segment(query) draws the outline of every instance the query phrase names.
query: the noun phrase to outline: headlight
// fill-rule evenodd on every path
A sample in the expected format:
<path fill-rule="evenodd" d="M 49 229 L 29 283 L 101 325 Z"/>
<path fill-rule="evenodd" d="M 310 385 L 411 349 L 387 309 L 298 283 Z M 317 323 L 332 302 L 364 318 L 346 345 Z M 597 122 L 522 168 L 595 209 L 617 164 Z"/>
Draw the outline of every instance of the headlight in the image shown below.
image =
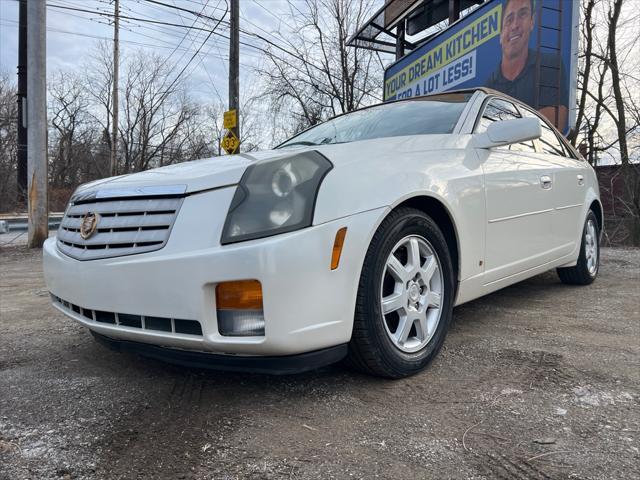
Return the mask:
<path fill-rule="evenodd" d="M 265 237 L 304 228 L 311 225 L 318 190 L 323 178 L 332 167 L 332 163 L 317 151 L 308 151 L 303 153 L 254 164 L 248 167 L 239 184 L 229 209 L 222 234 L 221 243 L 226 244 Z"/>

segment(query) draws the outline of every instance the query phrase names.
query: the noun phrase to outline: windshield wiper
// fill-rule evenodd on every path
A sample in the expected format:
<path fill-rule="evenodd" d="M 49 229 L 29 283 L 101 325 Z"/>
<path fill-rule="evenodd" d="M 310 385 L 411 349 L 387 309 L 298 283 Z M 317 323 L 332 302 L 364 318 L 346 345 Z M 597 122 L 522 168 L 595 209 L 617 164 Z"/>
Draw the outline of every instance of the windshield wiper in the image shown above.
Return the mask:
<path fill-rule="evenodd" d="M 281 146 L 280 148 L 283 148 L 291 146 L 300 145 L 307 146 L 311 146 L 318 145 L 317 143 L 308 141 L 299 141 L 297 142 L 288 143 L 286 144 Z"/>
<path fill-rule="evenodd" d="M 334 142 L 331 140 L 335 140 L 335 137 L 331 138 L 332 137 L 326 137 L 318 142 L 304 141 L 299 141 L 285 144 L 278 148 L 286 148 L 286 147 L 299 145 L 300 146 L 311 146 L 328 145 L 333 144 L 344 143 L 346 142 Z"/>

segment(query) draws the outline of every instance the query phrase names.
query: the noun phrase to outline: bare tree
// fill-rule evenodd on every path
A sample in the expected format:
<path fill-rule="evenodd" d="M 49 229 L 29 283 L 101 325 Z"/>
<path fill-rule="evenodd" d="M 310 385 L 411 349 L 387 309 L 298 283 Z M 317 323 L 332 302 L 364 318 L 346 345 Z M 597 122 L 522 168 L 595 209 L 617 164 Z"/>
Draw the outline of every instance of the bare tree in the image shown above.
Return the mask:
<path fill-rule="evenodd" d="M 633 123 L 633 115 L 628 118 L 628 113 L 632 106 L 638 103 L 633 100 L 640 95 L 638 89 L 640 82 L 636 82 L 635 88 L 629 88 L 626 82 L 629 77 L 621 69 L 623 51 L 618 49 L 618 30 L 620 26 L 620 16 L 624 0 L 615 0 L 608 12 L 608 38 L 609 54 L 605 61 L 609 66 L 611 73 L 611 80 L 615 104 L 615 113 L 608 111 L 616 126 L 622 171 L 626 192 L 625 199 L 630 213 L 636 220 L 632 234 L 634 244 L 640 244 L 640 165 L 630 163 L 629 135 L 635 132 L 637 137 L 640 123 Z M 633 42 L 638 42 L 637 35 Z"/>
<path fill-rule="evenodd" d="M 58 72 L 49 83 L 49 112 L 48 117 L 50 121 L 49 139 L 50 151 L 50 181 L 53 187 L 76 185 L 81 182 L 84 178 L 98 176 L 104 172 L 101 168 L 94 169 L 92 149 L 96 137 L 93 123 L 89 113 L 89 101 L 85 84 L 82 78 L 72 73 Z"/>
<path fill-rule="evenodd" d="M 112 140 L 110 135 L 111 129 L 112 111 L 113 67 L 112 46 L 106 41 L 99 41 L 92 50 L 91 60 L 84 65 L 85 77 L 88 95 L 91 97 L 91 107 L 89 111 L 101 129 L 100 135 L 101 141 L 101 155 L 106 155 L 110 157 Z M 106 176 L 109 171 L 105 171 L 102 176 Z"/>
<path fill-rule="evenodd" d="M 574 146 L 583 122 L 587 105 L 587 96 L 593 60 L 593 30 L 595 27 L 593 17 L 593 10 L 597 0 L 583 0 L 582 5 L 584 13 L 581 23 L 581 36 L 584 40 L 579 57 L 580 65 L 578 73 L 578 87 L 580 91 L 580 95 L 577 107 L 576 123 L 571 136 L 571 140 Z"/>
<path fill-rule="evenodd" d="M 17 85 L 9 79 L 8 73 L 0 73 L 0 212 L 12 211 L 16 206 L 15 206 L 17 183 L 17 108 Z"/>
<path fill-rule="evenodd" d="M 190 101 L 185 92 L 184 83 L 175 79 L 171 80 L 171 67 L 158 55 L 139 52 L 129 59 L 125 72 L 125 77 L 123 92 L 122 118 L 119 127 L 122 152 L 118 167 L 119 173 L 126 173 L 144 170 L 166 163 L 163 156 L 166 152 L 167 147 L 181 136 L 183 126 L 198 114 L 198 109 Z"/>
<path fill-rule="evenodd" d="M 640 77 L 636 74 L 640 66 L 640 38 L 637 34 L 637 26 L 640 22 L 640 12 L 633 8 L 633 3 L 622 0 L 583 0 L 582 39 L 579 68 L 579 94 L 576 129 L 571 141 L 580 145 L 588 160 L 593 166 L 616 164 L 620 166 L 612 174 L 612 166 L 602 171 L 601 194 L 607 198 L 609 224 L 627 224 L 624 242 L 640 245 L 640 114 L 636 114 L 640 96 Z"/>
<path fill-rule="evenodd" d="M 270 100 L 274 111 L 280 113 L 284 120 L 281 133 L 290 134 L 322 121 L 329 117 L 356 109 L 364 105 L 379 101 L 382 88 L 382 67 L 378 55 L 372 51 L 347 47 L 346 42 L 348 37 L 371 13 L 373 2 L 369 0 L 304 0 L 304 2 L 289 2 L 290 15 L 283 21 L 289 29 L 285 32 L 278 30 L 271 34 L 280 41 L 271 43 L 267 48 L 268 65 L 259 71 L 265 80 L 264 95 Z"/>

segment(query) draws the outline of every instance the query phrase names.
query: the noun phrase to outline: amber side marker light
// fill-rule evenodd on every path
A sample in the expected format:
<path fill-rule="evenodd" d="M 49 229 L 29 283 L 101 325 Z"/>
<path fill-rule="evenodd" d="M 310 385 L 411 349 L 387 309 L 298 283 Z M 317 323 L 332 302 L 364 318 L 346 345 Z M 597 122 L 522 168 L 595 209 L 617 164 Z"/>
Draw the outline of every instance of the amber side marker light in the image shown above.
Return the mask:
<path fill-rule="evenodd" d="M 219 283 L 216 287 L 216 302 L 219 333 L 224 336 L 265 336 L 265 323 L 263 311 L 263 296 L 260 282 L 256 280 L 244 280 Z"/>
<path fill-rule="evenodd" d="M 343 227 L 337 231 L 334 242 L 332 253 L 331 266 L 331 270 L 335 270 L 338 268 L 343 247 L 347 231 L 347 227 Z"/>

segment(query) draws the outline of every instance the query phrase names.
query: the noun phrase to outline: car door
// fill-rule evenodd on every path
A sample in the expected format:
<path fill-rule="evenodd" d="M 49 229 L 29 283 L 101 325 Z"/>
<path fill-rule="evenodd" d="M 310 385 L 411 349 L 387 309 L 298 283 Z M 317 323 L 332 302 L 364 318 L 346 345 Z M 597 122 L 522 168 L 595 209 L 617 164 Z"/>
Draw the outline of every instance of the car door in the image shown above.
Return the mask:
<path fill-rule="evenodd" d="M 543 117 L 536 113 L 521 107 L 521 113 L 525 116 L 535 116 L 541 119 L 542 135 L 538 141 L 538 154 L 543 161 L 547 163 L 552 174 L 553 186 L 552 190 L 553 204 L 554 209 L 550 234 L 553 238 L 553 258 L 559 258 L 572 252 L 581 237 L 581 232 L 584 219 L 578 217 L 582 215 L 585 198 L 585 163 L 575 157 L 562 141 L 556 132 Z"/>
<path fill-rule="evenodd" d="M 477 150 L 484 171 L 487 219 L 485 238 L 485 284 L 528 270 L 549 261 L 549 253 L 553 247 L 553 243 L 549 236 L 552 226 L 553 202 L 552 195 L 552 172 L 547 162 L 536 151 L 533 142 L 524 142 L 497 148 Z M 504 99 L 493 97 L 488 100 L 474 130 L 480 132 L 484 131 L 491 122 L 516 118 L 520 118 L 520 114 L 514 104 Z"/>

